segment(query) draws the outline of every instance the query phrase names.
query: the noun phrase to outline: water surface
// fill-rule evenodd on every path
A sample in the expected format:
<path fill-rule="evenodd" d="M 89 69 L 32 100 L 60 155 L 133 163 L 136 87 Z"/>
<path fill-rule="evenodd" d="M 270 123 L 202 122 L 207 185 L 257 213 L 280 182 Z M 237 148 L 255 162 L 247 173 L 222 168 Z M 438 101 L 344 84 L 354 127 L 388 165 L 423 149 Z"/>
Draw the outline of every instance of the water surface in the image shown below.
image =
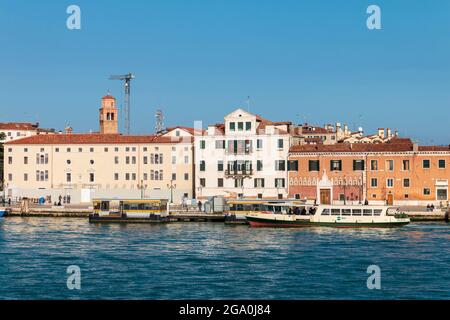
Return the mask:
<path fill-rule="evenodd" d="M 115 225 L 89 224 L 85 219 L 47 218 L 6 218 L 0 220 L 0 299 L 450 299 L 450 225 L 443 223 L 412 224 L 398 229 L 344 229 L 322 228 L 292 229 L 252 229 L 245 226 L 228 226 L 218 223 L 186 223 L 159 225 Z M 81 269 L 81 290 L 67 290 L 67 269 L 69 265 L 78 265 Z M 381 269 L 381 290 L 367 290 L 368 265 L 378 265 Z"/>

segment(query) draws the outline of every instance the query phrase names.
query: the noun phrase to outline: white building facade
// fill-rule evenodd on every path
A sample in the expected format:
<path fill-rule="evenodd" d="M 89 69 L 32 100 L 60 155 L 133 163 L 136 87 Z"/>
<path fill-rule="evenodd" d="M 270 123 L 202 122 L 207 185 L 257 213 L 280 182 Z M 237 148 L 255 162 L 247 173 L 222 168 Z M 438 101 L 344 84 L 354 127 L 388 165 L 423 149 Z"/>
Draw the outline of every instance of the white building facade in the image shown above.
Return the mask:
<path fill-rule="evenodd" d="M 292 122 L 274 122 L 264 119 L 257 115 L 252 114 L 242 109 L 237 109 L 225 117 L 223 124 L 217 124 L 208 126 L 207 130 L 195 136 L 195 181 L 197 198 L 204 199 L 214 196 L 223 196 L 227 198 L 246 198 L 279 199 L 287 198 L 287 173 L 289 168 L 288 153 L 292 140 Z"/>

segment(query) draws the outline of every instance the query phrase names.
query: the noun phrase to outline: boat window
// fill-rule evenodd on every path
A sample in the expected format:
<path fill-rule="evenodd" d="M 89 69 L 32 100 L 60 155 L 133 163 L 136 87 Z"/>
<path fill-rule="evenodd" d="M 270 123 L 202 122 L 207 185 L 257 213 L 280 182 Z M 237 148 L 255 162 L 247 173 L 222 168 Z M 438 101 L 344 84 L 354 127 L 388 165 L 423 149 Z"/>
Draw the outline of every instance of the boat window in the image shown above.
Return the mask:
<path fill-rule="evenodd" d="M 361 216 L 362 214 L 362 210 L 360 209 L 352 209 L 352 215 L 357 216 Z"/>
<path fill-rule="evenodd" d="M 351 209 L 342 209 L 342 215 L 346 216 L 350 216 L 351 214 Z"/>
<path fill-rule="evenodd" d="M 330 209 L 329 208 L 325 208 L 324 210 L 323 208 L 322 215 L 330 215 Z"/>
<path fill-rule="evenodd" d="M 109 209 L 109 202 L 107 201 L 102 201 L 101 204 L 101 210 L 104 211 L 108 211 Z"/>
<path fill-rule="evenodd" d="M 100 202 L 94 202 L 94 208 L 95 210 L 99 210 L 100 208 Z"/>
<path fill-rule="evenodd" d="M 245 204 L 247 205 L 243 205 L 243 211 L 253 211 L 253 206 L 250 204 Z"/>
<path fill-rule="evenodd" d="M 376 216 L 380 216 L 382 212 L 382 209 L 374 209 L 374 215 Z"/>
<path fill-rule="evenodd" d="M 243 205 L 241 204 L 237 204 L 236 207 L 236 211 L 243 211 Z"/>
<path fill-rule="evenodd" d="M 363 215 L 366 216 L 371 216 L 372 214 L 372 209 L 364 209 L 363 211 Z"/>
<path fill-rule="evenodd" d="M 340 215 L 340 211 L 342 210 L 338 209 L 331 209 L 331 215 Z"/>

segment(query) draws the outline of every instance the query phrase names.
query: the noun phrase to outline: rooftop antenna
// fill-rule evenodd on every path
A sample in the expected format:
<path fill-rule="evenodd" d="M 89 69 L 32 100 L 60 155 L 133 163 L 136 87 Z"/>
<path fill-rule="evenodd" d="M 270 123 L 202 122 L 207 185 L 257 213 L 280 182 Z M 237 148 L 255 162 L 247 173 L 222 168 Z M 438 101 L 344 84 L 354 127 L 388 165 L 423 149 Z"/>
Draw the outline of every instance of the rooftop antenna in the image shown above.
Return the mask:
<path fill-rule="evenodd" d="M 155 115 L 156 119 L 156 123 L 155 128 L 156 133 L 161 133 L 163 130 L 164 126 L 163 121 L 164 121 L 164 117 L 163 113 L 161 109 L 157 109 Z"/>
<path fill-rule="evenodd" d="M 247 96 L 246 102 L 247 104 L 247 111 L 250 112 L 250 96 Z"/>
<path fill-rule="evenodd" d="M 135 78 L 135 76 L 131 73 L 129 73 L 125 75 L 114 75 L 110 76 L 109 80 L 119 80 L 124 81 L 125 85 L 124 86 L 125 92 L 124 111 L 123 111 L 125 119 L 124 124 L 125 122 L 125 132 L 127 135 L 130 134 L 130 88 L 131 80 Z"/>

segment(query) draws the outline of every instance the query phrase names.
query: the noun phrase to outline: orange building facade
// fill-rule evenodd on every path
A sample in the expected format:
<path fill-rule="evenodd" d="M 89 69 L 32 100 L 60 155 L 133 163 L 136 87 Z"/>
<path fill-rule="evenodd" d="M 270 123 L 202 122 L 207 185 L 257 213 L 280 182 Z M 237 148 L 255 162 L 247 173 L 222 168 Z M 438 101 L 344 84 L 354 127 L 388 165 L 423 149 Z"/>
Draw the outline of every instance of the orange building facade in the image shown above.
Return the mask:
<path fill-rule="evenodd" d="M 450 146 L 419 146 L 413 143 L 408 139 L 395 139 L 391 142 L 379 144 L 352 144 L 320 145 L 298 145 L 291 147 L 289 155 L 289 179 L 288 190 L 290 198 L 314 200 L 318 203 L 327 204 L 354 204 L 359 203 L 401 205 L 423 205 L 432 204 L 436 206 L 447 205 L 449 200 L 450 160 Z"/>

